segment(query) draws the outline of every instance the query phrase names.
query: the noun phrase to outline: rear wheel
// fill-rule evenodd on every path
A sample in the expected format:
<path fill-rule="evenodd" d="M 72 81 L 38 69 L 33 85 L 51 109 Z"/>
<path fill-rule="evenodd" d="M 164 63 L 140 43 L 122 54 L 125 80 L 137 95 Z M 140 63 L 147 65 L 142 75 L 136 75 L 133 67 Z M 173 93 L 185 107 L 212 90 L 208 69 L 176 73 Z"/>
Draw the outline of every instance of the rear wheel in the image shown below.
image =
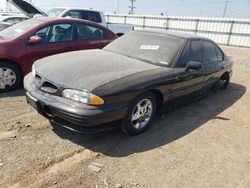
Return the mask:
<path fill-rule="evenodd" d="M 150 123 L 155 115 L 156 107 L 156 103 L 154 95 L 150 93 L 144 93 L 134 99 L 129 108 L 126 116 L 123 123 L 122 129 L 125 134 L 130 135 L 136 135 L 141 133 L 145 131 L 148 127 Z"/>
<path fill-rule="evenodd" d="M 13 90 L 18 88 L 19 87 L 20 87 L 22 80 L 21 72 L 20 71 L 14 64 L 7 62 L 2 62 L 1 60 L 0 65 L 0 92 L 4 92 Z"/>

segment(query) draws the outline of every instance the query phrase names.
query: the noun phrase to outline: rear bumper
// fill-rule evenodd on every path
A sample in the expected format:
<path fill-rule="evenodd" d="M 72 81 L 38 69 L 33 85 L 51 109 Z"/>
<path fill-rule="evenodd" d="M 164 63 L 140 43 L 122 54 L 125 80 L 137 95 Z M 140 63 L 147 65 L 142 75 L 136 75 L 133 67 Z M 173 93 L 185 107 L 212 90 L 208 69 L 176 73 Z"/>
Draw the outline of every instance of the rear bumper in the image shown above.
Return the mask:
<path fill-rule="evenodd" d="M 27 102 L 39 113 L 51 121 L 52 124 L 58 125 L 66 128 L 71 130 L 83 133 L 92 133 L 105 131 L 113 129 L 118 126 L 112 123 L 124 118 L 127 110 L 127 105 L 125 104 L 104 105 L 104 106 L 97 107 L 79 103 L 62 97 L 51 95 L 42 91 L 34 85 L 32 77 L 30 74 L 25 77 L 24 82 L 24 86 L 26 90 L 26 94 Z"/>

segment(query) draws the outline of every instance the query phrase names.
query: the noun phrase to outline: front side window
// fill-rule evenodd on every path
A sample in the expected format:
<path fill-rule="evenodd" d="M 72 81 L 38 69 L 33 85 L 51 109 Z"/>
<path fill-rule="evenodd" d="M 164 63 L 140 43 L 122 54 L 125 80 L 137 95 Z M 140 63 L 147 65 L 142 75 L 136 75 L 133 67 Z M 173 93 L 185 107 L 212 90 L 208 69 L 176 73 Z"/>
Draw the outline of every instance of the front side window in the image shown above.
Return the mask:
<path fill-rule="evenodd" d="M 103 29 L 88 25 L 84 24 L 77 24 L 77 36 L 79 40 L 102 40 L 106 38 L 106 33 Z"/>
<path fill-rule="evenodd" d="M 204 61 L 205 63 L 216 62 L 218 60 L 217 57 L 216 47 L 213 43 L 208 41 L 204 41 L 203 43 L 204 53 Z"/>
<path fill-rule="evenodd" d="M 201 41 L 199 40 L 195 40 L 188 42 L 182 53 L 180 58 L 178 62 L 176 67 L 183 67 L 183 68 L 187 66 L 187 65 L 190 61 L 194 61 L 202 63 L 202 48 Z"/>
<path fill-rule="evenodd" d="M 43 43 L 45 43 L 49 42 L 51 37 L 50 37 L 49 33 L 50 29 L 50 26 L 48 26 L 46 27 L 41 29 L 36 32 L 36 36 L 38 36 L 42 38 L 43 39 Z"/>
<path fill-rule="evenodd" d="M 43 39 L 43 43 L 50 43 L 65 42 L 72 41 L 73 39 L 73 26 L 70 24 L 57 24 L 49 26 L 48 26 L 37 31 L 36 34 L 38 36 L 42 38 Z"/>

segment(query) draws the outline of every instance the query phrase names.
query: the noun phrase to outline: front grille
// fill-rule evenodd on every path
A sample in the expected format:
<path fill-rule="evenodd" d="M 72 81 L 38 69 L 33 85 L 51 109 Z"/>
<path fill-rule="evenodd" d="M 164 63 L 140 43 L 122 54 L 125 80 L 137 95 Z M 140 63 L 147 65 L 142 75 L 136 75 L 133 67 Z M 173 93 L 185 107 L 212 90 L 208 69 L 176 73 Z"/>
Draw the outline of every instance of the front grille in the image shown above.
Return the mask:
<path fill-rule="evenodd" d="M 52 94 L 57 95 L 58 93 L 58 88 L 54 85 L 46 81 L 47 82 L 44 82 L 40 88 L 42 91 Z"/>
<path fill-rule="evenodd" d="M 41 90 L 45 92 L 53 95 L 57 95 L 59 94 L 59 90 L 58 87 L 48 81 L 44 81 L 37 73 L 35 76 L 35 83 L 37 87 Z"/>

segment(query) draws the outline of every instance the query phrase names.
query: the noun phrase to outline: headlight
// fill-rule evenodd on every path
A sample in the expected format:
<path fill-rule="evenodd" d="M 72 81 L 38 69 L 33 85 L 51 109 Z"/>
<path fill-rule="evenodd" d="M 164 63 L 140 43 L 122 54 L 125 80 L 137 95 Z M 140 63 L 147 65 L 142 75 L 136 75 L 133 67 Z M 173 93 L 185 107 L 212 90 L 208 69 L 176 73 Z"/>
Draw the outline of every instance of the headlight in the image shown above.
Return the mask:
<path fill-rule="evenodd" d="M 32 68 L 32 75 L 35 76 L 36 74 L 35 67 L 33 63 Z"/>
<path fill-rule="evenodd" d="M 69 89 L 65 89 L 64 91 L 63 89 L 62 96 L 69 99 L 70 99 L 87 104 L 94 105 L 102 105 L 104 104 L 104 100 L 101 98 L 91 93 L 89 93 L 81 91 Z"/>

